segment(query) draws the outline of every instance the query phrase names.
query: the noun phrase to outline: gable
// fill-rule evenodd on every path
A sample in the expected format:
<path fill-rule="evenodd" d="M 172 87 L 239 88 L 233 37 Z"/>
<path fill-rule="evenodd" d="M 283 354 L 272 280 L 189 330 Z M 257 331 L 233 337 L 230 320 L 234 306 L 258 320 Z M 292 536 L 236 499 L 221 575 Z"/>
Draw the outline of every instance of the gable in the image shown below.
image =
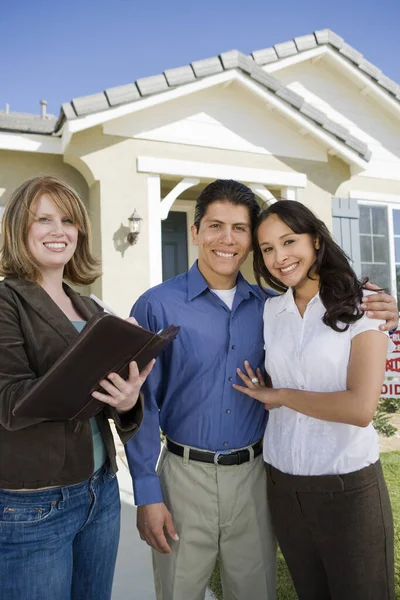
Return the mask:
<path fill-rule="evenodd" d="M 273 73 L 281 83 L 304 98 L 308 102 L 326 114 L 331 119 L 347 128 L 351 134 L 367 144 L 371 152 L 371 158 L 363 174 L 365 176 L 400 180 L 400 118 L 396 117 L 384 108 L 376 98 L 362 90 L 335 65 L 325 57 L 317 62 L 307 61 L 289 66 Z"/>
<path fill-rule="evenodd" d="M 189 96 L 164 103 L 159 107 L 153 107 L 114 120 L 104 125 L 103 130 L 105 134 L 204 147 L 208 147 L 260 154 L 272 154 L 276 156 L 299 158 L 316 161 L 327 161 L 326 148 L 309 137 L 305 138 L 300 132 L 300 127 L 296 127 L 274 110 L 269 110 L 263 101 L 242 88 L 238 83 L 234 82 L 227 86 L 222 86 L 198 92 Z"/>

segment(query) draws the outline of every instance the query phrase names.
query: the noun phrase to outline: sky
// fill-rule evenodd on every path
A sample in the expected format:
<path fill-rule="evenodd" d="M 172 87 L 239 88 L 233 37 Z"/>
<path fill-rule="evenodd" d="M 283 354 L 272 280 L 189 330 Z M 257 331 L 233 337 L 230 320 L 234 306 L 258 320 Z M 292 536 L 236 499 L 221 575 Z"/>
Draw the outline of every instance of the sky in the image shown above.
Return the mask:
<path fill-rule="evenodd" d="M 40 113 L 40 99 L 48 100 L 48 113 L 58 115 L 62 103 L 77 97 L 100 92 L 109 87 L 130 83 L 141 77 L 149 76 L 236 48 L 245 54 L 328 27 L 342 37 L 391 78 L 400 83 L 400 0 L 253 0 L 63 0 L 0 0 L 0 112 L 8 103 L 12 112 Z"/>

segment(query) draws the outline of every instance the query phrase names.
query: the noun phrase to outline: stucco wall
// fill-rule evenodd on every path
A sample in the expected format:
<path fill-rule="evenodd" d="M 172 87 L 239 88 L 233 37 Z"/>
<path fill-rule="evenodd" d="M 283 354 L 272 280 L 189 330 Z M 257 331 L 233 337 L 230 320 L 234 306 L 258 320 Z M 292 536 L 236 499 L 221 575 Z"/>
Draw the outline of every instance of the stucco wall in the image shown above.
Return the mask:
<path fill-rule="evenodd" d="M 40 174 L 53 175 L 59 176 L 69 182 L 77 191 L 85 202 L 88 203 L 88 187 L 84 179 L 80 173 L 69 165 L 65 164 L 62 156 L 47 154 L 37 154 L 29 152 L 21 152 L 0 150 L 0 190 L 4 190 L 0 198 L 0 204 L 5 205 L 13 190 L 27 179 Z"/>

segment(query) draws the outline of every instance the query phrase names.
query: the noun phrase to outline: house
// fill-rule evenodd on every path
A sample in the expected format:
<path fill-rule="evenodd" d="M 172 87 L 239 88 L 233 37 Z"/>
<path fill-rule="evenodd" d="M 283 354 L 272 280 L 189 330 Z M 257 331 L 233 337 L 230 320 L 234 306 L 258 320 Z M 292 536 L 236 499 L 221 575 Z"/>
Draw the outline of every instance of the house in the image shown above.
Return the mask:
<path fill-rule="evenodd" d="M 245 55 L 235 50 L 89 96 L 77 98 L 63 105 L 58 119 L 46 116 L 44 108 L 40 116 L 0 113 L 0 203 L 4 205 L 13 189 L 26 178 L 39 173 L 55 174 L 70 180 L 89 207 L 93 226 L 95 253 L 103 262 L 103 277 L 90 289 L 122 315 L 126 315 L 132 303 L 144 290 L 189 267 L 196 257 L 196 249 L 190 244 L 190 226 L 193 221 L 194 201 L 201 189 L 214 178 L 233 178 L 250 185 L 260 199 L 267 203 L 276 196 L 299 200 L 311 208 L 332 229 L 340 244 L 351 255 L 355 269 L 400 296 L 400 87 L 331 30 L 324 30 Z M 129 219 L 135 209 L 143 219 L 136 243 L 128 243 Z M 244 274 L 251 278 L 251 259 L 244 266 Z"/>

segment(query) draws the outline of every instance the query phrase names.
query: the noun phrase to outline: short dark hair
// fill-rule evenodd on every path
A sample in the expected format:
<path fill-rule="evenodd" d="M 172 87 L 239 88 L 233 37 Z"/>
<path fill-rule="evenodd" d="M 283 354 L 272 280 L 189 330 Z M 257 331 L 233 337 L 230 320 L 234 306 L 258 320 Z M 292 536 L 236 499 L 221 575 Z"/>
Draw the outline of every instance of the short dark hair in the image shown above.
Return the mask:
<path fill-rule="evenodd" d="M 218 179 L 206 186 L 202 191 L 197 199 L 195 208 L 194 225 L 198 232 L 201 220 L 206 213 L 209 205 L 215 202 L 220 201 L 228 202 L 234 205 L 242 205 L 248 207 L 252 232 L 255 227 L 260 210 L 260 206 L 257 201 L 255 195 L 251 189 L 245 185 L 237 181 L 229 179 Z"/>
<path fill-rule="evenodd" d="M 255 277 L 259 286 L 263 289 L 262 279 L 271 287 L 280 292 L 284 292 L 288 289 L 282 282 L 272 276 L 265 265 L 262 252 L 258 242 L 258 231 L 261 224 L 273 214 L 281 220 L 296 234 L 309 234 L 313 239 L 319 241 L 319 247 L 314 264 L 310 268 L 307 275 L 311 280 L 313 269 L 319 276 L 320 297 L 326 311 L 322 320 L 326 325 L 339 332 L 346 331 L 350 325 L 362 317 L 363 313 L 359 307 L 362 301 L 363 294 L 362 287 L 368 279 L 359 281 L 349 262 L 347 255 L 334 240 L 325 224 L 309 209 L 304 205 L 296 201 L 281 200 L 271 205 L 260 213 L 253 235 L 253 265 Z"/>

